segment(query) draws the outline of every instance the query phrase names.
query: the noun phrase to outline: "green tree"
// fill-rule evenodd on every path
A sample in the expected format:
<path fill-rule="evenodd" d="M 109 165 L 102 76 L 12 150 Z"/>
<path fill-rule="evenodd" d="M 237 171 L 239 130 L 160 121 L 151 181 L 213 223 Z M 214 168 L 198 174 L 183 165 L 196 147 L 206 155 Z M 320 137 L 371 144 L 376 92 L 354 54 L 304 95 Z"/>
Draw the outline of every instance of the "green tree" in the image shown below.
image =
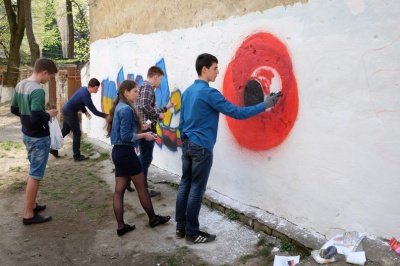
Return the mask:
<path fill-rule="evenodd" d="M 8 51 L 9 53 L 9 46 L 10 34 L 6 11 L 5 8 L 4 3 L 2 0 L 0 3 L 0 65 L 6 65 L 8 61 L 9 56 Z"/>
<path fill-rule="evenodd" d="M 10 37 L 7 70 L 4 75 L 4 79 L 3 84 L 6 87 L 15 87 L 18 81 L 20 62 L 21 64 L 20 50 L 21 44 L 24 36 L 25 28 L 25 10 L 23 4 L 23 0 L 12 1 L 10 0 L 3 0 L 9 26 Z"/>
<path fill-rule="evenodd" d="M 73 59 L 74 57 L 74 25 L 72 9 L 72 4 L 71 0 L 66 0 L 66 11 L 68 30 L 68 36 L 67 55 L 68 59 Z"/>
<path fill-rule="evenodd" d="M 34 66 L 35 63 L 38 58 L 40 58 L 40 49 L 35 37 L 33 30 L 31 0 L 25 0 L 24 2 L 25 14 L 26 34 L 29 43 L 31 58 L 31 66 Z"/>
<path fill-rule="evenodd" d="M 56 14 L 56 8 L 54 0 L 46 0 L 45 15 L 45 22 L 44 29 L 45 27 L 43 43 L 42 56 L 45 57 L 55 59 L 63 59 L 62 46 L 62 42 L 60 33 L 59 29 L 57 25 Z"/>
<path fill-rule="evenodd" d="M 87 10 L 87 0 L 73 0 L 74 5 L 73 6 L 73 12 L 75 21 L 74 26 L 74 41 L 75 57 L 81 62 L 88 62 L 90 54 L 89 49 L 90 45 L 89 40 L 90 40 L 89 21 Z"/>
<path fill-rule="evenodd" d="M 0 65 L 4 66 L 8 64 L 9 58 L 10 42 L 11 36 L 10 31 L 10 27 L 8 21 L 5 7 L 4 2 L 0 0 Z M 34 34 L 37 39 L 37 43 L 39 47 L 42 46 L 43 40 L 42 42 L 43 37 L 44 27 L 44 14 L 45 4 L 41 1 L 33 1 L 31 9 L 32 15 L 32 26 Z M 20 51 L 20 66 L 30 65 L 31 59 L 31 53 L 27 41 L 27 39 L 23 39 L 21 44 Z M 15 0 L 12 4 L 15 5 Z M 28 30 L 27 33 L 28 36 Z"/>

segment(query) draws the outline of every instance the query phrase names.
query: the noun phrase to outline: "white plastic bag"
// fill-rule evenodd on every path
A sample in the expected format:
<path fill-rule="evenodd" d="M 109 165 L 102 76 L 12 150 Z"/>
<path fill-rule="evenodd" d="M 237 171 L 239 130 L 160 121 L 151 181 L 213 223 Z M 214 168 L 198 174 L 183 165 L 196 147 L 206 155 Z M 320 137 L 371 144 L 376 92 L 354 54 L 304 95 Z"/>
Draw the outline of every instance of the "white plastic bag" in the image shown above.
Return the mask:
<path fill-rule="evenodd" d="M 352 264 L 361 265 L 365 265 L 366 261 L 365 251 L 359 251 L 357 252 L 350 252 L 346 254 L 345 253 L 346 258 L 346 262 Z"/>
<path fill-rule="evenodd" d="M 60 127 L 58 121 L 57 117 L 54 117 L 50 119 L 49 123 L 50 133 L 51 143 L 50 148 L 56 150 L 57 150 L 63 147 L 64 141 Z"/>

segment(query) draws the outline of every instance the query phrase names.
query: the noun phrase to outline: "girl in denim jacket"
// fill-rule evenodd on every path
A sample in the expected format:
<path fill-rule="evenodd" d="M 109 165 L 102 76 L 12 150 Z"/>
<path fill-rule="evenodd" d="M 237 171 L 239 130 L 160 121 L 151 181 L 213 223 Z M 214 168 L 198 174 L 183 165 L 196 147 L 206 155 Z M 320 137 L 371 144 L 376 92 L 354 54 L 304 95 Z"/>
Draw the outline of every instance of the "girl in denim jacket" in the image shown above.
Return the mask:
<path fill-rule="evenodd" d="M 123 212 L 124 192 L 131 179 L 136 188 L 141 205 L 149 217 L 149 225 L 152 227 L 168 222 L 171 216 L 164 216 L 156 215 L 150 198 L 141 164 L 135 150 L 137 146 L 137 140 L 143 138 L 149 141 L 156 139 L 150 132 L 142 133 L 141 122 L 136 109 L 132 104 L 137 101 L 138 93 L 138 87 L 136 82 L 129 80 L 125 80 L 120 84 L 117 97 L 114 101 L 107 118 L 107 135 L 110 139 L 113 146 L 112 153 L 112 159 L 115 165 L 115 177 L 116 181 L 113 202 L 114 211 L 118 226 L 117 235 L 120 236 L 135 229 L 135 225 L 124 224 Z"/>

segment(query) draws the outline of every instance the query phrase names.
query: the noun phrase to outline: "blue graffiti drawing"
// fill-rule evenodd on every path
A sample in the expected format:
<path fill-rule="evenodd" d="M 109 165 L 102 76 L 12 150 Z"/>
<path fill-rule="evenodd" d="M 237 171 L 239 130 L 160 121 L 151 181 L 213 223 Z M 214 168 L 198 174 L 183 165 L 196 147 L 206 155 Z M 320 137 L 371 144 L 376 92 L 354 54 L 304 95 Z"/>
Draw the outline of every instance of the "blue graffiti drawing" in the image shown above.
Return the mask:
<path fill-rule="evenodd" d="M 168 78 L 164 59 L 162 58 L 155 64 L 164 71 L 164 76 L 159 87 L 155 90 L 156 96 L 156 102 L 157 106 L 166 106 L 171 99 L 178 105 L 172 110 L 168 110 L 165 114 L 164 120 L 157 123 L 156 128 L 158 136 L 156 143 L 161 148 L 165 146 L 172 151 L 177 151 L 177 147 L 181 147 L 180 133 L 178 128 L 179 124 L 180 99 L 181 93 L 178 88 L 171 93 L 169 89 Z M 102 100 L 102 111 L 108 114 L 112 105 L 112 101 L 117 97 L 117 89 L 121 83 L 125 80 L 124 70 L 122 66 L 117 75 L 116 82 L 108 80 L 108 78 L 102 81 L 101 86 Z M 137 82 L 139 87 L 143 82 L 143 78 L 140 74 L 135 77 L 135 75 L 129 72 L 126 76 L 126 80 L 133 80 Z"/>

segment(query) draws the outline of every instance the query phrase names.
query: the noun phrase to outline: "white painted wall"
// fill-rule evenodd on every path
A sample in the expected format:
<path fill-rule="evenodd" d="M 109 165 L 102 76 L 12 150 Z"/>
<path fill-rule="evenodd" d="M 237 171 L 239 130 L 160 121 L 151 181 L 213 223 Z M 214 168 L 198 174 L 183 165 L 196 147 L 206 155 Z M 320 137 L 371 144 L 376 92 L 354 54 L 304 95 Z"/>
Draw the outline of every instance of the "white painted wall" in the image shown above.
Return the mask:
<path fill-rule="evenodd" d="M 13 88 L 5 87 L 1 85 L 0 86 L 0 102 L 3 103 L 11 100 L 12 98 L 13 93 L 14 89 Z"/>
<path fill-rule="evenodd" d="M 214 163 L 209 181 L 208 188 L 240 201 L 278 215 L 300 226 L 331 236 L 339 232 L 355 230 L 386 238 L 395 237 L 400 238 L 398 202 L 400 167 L 400 15 L 400 1 L 347 0 L 315 1 L 267 10 L 191 28 L 145 35 L 126 34 L 116 38 L 97 41 L 91 45 L 91 64 L 90 75 L 100 80 L 108 78 L 115 79 L 122 65 L 126 73 L 146 75 L 147 69 L 161 58 L 165 59 L 170 88 L 179 88 L 183 91 L 196 77 L 194 63 L 197 55 L 206 52 L 216 55 L 219 59 L 220 75 L 212 86 L 221 90 L 225 70 L 236 50 L 246 37 L 256 32 L 264 31 L 273 34 L 285 44 L 291 56 L 299 92 L 299 111 L 295 125 L 286 140 L 279 146 L 270 150 L 255 152 L 239 146 L 228 129 L 225 118 L 221 116 L 217 143 L 214 150 Z M 174 152 L 156 147 L 153 164 L 177 174 L 181 173 L 181 150 Z M 87 128 L 90 136 L 109 143 L 104 136 L 104 120 L 94 117 Z M 100 93 L 92 96 L 96 106 L 100 109 Z"/>

